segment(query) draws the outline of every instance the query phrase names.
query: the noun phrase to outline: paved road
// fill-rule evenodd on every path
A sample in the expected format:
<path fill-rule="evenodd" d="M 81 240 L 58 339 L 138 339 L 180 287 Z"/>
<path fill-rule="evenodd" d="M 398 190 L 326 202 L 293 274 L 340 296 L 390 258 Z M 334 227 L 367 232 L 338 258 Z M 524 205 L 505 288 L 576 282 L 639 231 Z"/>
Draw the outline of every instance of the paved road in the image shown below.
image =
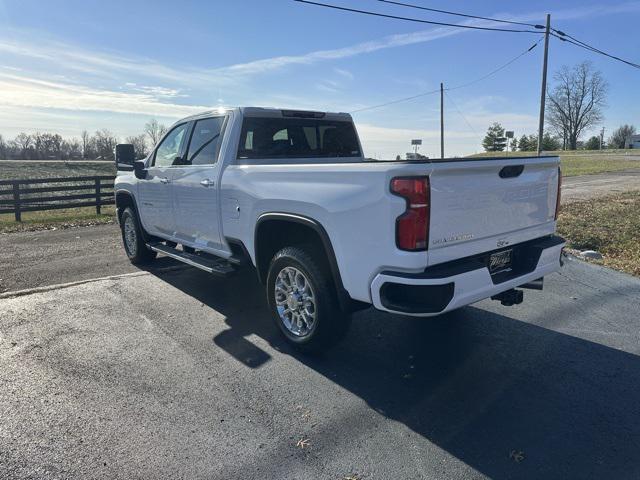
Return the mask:
<path fill-rule="evenodd" d="M 93 278 L 136 271 L 124 255 L 117 224 L 49 231 L 27 232 L 0 235 L 0 291 L 15 290 Z"/>
<path fill-rule="evenodd" d="M 626 275 L 570 260 L 563 272 L 547 278 L 544 292 L 527 292 L 525 304 L 509 308 L 488 300 L 437 319 L 418 320 L 368 311 L 358 313 L 346 342 L 322 358 L 305 358 L 294 353 L 281 340 L 267 313 L 263 291 L 250 272 L 223 282 L 191 268 L 170 269 L 168 261 L 153 270 L 0 300 L 0 478 L 121 478 L 330 479 L 449 478 L 640 478 L 640 331 L 638 327 L 640 281 Z M 30 244 L 55 266 L 50 270 L 39 266 L 34 252 L 29 265 L 2 264 L 3 277 L 13 278 L 16 267 L 23 278 L 33 271 L 35 282 L 11 280 L 13 287 L 70 280 L 63 273 L 71 264 L 83 279 L 132 270 L 107 241 L 115 226 L 42 234 L 63 236 L 69 246 L 30 236 L 2 237 L 3 247 Z M 86 249 L 83 238 L 113 259 L 107 262 L 94 252 L 74 260 L 73 252 Z M 306 449 L 295 446 L 300 440 L 309 440 Z"/>
<path fill-rule="evenodd" d="M 628 170 L 630 171 L 615 172 L 599 174 L 568 177 L 563 179 L 562 198 L 562 202 L 568 202 L 596 198 L 600 196 L 627 191 L 640 191 L 640 170 Z"/>

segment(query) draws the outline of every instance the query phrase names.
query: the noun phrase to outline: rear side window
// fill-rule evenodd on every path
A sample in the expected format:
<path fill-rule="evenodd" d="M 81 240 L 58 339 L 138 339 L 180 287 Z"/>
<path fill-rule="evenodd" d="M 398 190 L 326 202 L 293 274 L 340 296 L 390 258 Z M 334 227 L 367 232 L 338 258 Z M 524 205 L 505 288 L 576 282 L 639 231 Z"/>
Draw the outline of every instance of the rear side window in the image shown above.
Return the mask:
<path fill-rule="evenodd" d="M 214 118 L 209 118 L 196 121 L 189 146 L 187 156 L 187 163 L 191 165 L 208 165 L 217 163 L 220 144 L 222 139 L 222 133 L 225 117 L 216 117 Z"/>
<path fill-rule="evenodd" d="M 357 157 L 361 155 L 355 130 L 351 122 L 313 119 L 285 118 L 258 118 L 246 117 L 244 121 L 238 151 L 238 158 L 257 158 L 261 159 L 274 158 L 328 157 Z"/>

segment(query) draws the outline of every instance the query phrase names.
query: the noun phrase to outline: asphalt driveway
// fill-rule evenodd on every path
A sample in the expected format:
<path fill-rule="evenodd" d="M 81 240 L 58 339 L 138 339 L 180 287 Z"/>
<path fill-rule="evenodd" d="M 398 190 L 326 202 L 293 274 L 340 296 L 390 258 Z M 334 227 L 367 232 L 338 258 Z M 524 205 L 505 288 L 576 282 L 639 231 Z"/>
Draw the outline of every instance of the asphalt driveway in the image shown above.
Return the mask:
<path fill-rule="evenodd" d="M 322 358 L 299 357 L 283 343 L 268 316 L 262 291 L 251 272 L 221 281 L 196 270 L 165 264 L 153 270 L 13 296 L 5 294 L 0 305 L 0 478 L 211 478 L 218 479 L 563 478 L 638 478 L 640 474 L 640 335 L 638 327 L 640 281 L 626 275 L 570 260 L 561 274 L 549 276 L 543 292 L 526 292 L 523 305 L 508 308 L 488 300 L 433 320 L 417 320 L 370 311 L 358 312 L 346 341 Z"/>

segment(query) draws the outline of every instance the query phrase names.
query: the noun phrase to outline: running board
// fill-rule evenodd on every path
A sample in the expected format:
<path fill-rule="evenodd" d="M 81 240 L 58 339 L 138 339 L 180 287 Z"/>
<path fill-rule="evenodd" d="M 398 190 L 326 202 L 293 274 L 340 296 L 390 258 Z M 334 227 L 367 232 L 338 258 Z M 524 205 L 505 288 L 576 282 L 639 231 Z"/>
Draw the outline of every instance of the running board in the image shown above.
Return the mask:
<path fill-rule="evenodd" d="M 153 251 L 161 253 L 174 259 L 207 272 L 215 275 L 226 276 L 233 274 L 236 270 L 227 260 L 220 258 L 215 258 L 210 256 L 206 257 L 201 255 L 184 252 L 160 243 L 151 243 L 146 246 Z"/>

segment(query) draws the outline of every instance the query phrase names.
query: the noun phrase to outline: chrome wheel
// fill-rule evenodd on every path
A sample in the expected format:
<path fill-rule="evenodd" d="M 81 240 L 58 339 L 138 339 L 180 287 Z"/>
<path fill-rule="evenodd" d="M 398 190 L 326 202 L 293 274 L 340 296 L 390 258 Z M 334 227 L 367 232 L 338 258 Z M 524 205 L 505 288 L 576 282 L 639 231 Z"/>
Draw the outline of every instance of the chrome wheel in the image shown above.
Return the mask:
<path fill-rule="evenodd" d="M 133 218 L 130 216 L 126 216 L 123 227 L 123 235 L 125 243 L 126 248 L 130 256 L 135 256 L 137 252 L 137 236 L 136 227 Z"/>
<path fill-rule="evenodd" d="M 303 337 L 309 335 L 315 327 L 316 321 L 316 301 L 314 292 L 310 283 L 304 274 L 296 268 L 292 267 L 285 267 L 278 273 L 275 283 L 275 299 L 277 311 L 282 322 L 289 332 L 298 337 Z"/>

